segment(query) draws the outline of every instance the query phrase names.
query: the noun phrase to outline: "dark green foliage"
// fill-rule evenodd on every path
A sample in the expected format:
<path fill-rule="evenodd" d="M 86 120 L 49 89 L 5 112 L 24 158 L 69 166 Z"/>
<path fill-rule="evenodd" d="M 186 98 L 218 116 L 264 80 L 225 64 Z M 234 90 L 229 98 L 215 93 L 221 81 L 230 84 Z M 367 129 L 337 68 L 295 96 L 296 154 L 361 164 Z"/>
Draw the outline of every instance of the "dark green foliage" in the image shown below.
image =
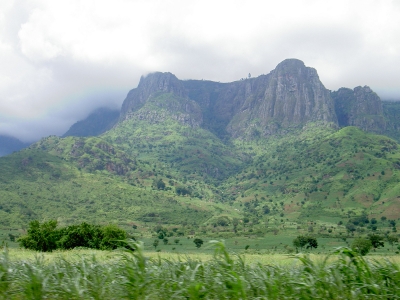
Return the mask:
<path fill-rule="evenodd" d="M 114 225 L 101 226 L 84 223 L 77 225 L 73 225 L 63 228 L 57 229 L 57 221 L 51 220 L 41 224 L 36 220 L 29 223 L 28 234 L 18 239 L 20 246 L 28 249 L 45 252 L 60 249 L 72 249 L 78 247 L 84 247 L 105 250 L 110 250 L 125 246 L 125 241 L 127 237 L 126 232 Z"/>
<path fill-rule="evenodd" d="M 156 183 L 156 185 L 157 189 L 162 190 L 164 190 L 166 185 L 165 184 L 162 180 L 163 179 L 159 179 Z"/>
<path fill-rule="evenodd" d="M 190 189 L 186 187 L 182 186 L 177 186 L 175 189 L 176 193 L 179 195 L 185 196 L 186 195 L 190 195 L 191 193 Z"/>
<path fill-rule="evenodd" d="M 293 241 L 293 246 L 297 248 L 296 249 L 300 248 L 302 250 L 305 245 L 307 249 L 317 248 L 318 247 L 318 243 L 316 238 L 315 237 L 299 235 Z"/>
<path fill-rule="evenodd" d="M 391 234 L 393 235 L 388 235 L 386 238 L 388 242 L 392 247 L 393 249 L 393 246 L 396 242 L 397 244 L 399 240 L 398 236 Z"/>
<path fill-rule="evenodd" d="M 367 254 L 368 254 L 372 247 L 372 244 L 370 239 L 364 238 L 356 238 L 353 242 L 351 246 L 352 249 L 356 252 L 363 256 Z"/>
<path fill-rule="evenodd" d="M 194 239 L 193 241 L 198 249 L 199 248 L 200 248 L 204 242 L 202 239 L 198 238 Z"/>
<path fill-rule="evenodd" d="M 316 249 L 318 247 L 318 243 L 316 238 L 314 237 L 308 237 L 307 244 L 307 249 L 312 249 L 312 248 Z"/>
<path fill-rule="evenodd" d="M 380 247 L 384 247 L 384 237 L 378 234 L 371 234 L 367 236 L 369 237 L 368 238 L 371 242 L 371 244 L 374 249 L 374 251 L 378 248 Z"/>
<path fill-rule="evenodd" d="M 60 238 L 60 231 L 56 229 L 57 225 L 57 220 L 52 220 L 48 221 L 41 224 L 36 220 L 29 222 L 29 227 L 27 231 L 27 235 L 20 238 L 19 239 L 20 246 L 25 248 L 43 252 L 52 251 L 57 249 L 57 243 Z"/>
<path fill-rule="evenodd" d="M 299 235 L 301 236 L 297 236 L 293 241 L 293 246 L 297 248 L 303 249 L 303 247 L 307 244 L 307 240 L 308 240 L 306 236 L 305 236 Z"/>
<path fill-rule="evenodd" d="M 153 242 L 153 247 L 156 249 L 159 244 L 159 239 L 155 239 Z"/>

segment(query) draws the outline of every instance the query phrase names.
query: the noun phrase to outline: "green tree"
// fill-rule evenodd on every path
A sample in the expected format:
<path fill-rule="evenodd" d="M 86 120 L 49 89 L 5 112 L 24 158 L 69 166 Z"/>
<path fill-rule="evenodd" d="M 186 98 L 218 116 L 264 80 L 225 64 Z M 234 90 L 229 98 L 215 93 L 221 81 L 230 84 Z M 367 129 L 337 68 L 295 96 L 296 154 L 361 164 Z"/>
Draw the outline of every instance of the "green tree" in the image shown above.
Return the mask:
<path fill-rule="evenodd" d="M 307 249 L 311 249 L 311 251 L 313 247 L 314 248 L 316 249 L 318 247 L 318 243 L 316 238 L 312 237 L 308 237 L 307 240 Z"/>
<path fill-rule="evenodd" d="M 293 244 L 297 251 L 298 251 L 299 247 L 302 250 L 305 245 L 306 247 L 306 245 L 308 241 L 307 237 L 302 235 L 297 236 L 293 241 Z"/>
<path fill-rule="evenodd" d="M 165 184 L 162 180 L 163 179 L 159 179 L 156 184 L 157 189 L 162 190 L 164 190 L 166 185 Z"/>
<path fill-rule="evenodd" d="M 153 247 L 156 249 L 159 243 L 159 239 L 155 239 L 153 242 Z"/>
<path fill-rule="evenodd" d="M 169 241 L 169 239 L 165 237 L 163 240 L 164 245 L 167 245 Z"/>
<path fill-rule="evenodd" d="M 368 254 L 372 247 L 372 244 L 370 239 L 364 238 L 358 238 L 354 240 L 351 246 L 352 249 L 356 252 L 363 256 L 367 254 Z"/>
<path fill-rule="evenodd" d="M 398 243 L 398 237 L 394 235 L 388 235 L 387 238 L 388 243 L 391 245 L 393 251 L 393 247 L 395 243 Z"/>
<path fill-rule="evenodd" d="M 376 234 L 372 234 L 368 235 L 368 238 L 371 242 L 372 246 L 374 249 L 374 251 L 380 247 L 384 247 L 384 245 L 383 236 Z"/>
<path fill-rule="evenodd" d="M 18 239 L 20 246 L 29 249 L 33 250 L 46 252 L 55 250 L 57 247 L 57 242 L 59 238 L 60 233 L 56 230 L 57 224 L 57 220 L 51 220 L 47 222 L 40 224 L 40 222 L 36 220 L 29 222 L 29 227 L 27 231 L 27 235 L 22 237 Z"/>
<path fill-rule="evenodd" d="M 299 235 L 293 240 L 293 244 L 296 249 L 297 252 L 300 247 L 301 251 L 302 251 L 304 246 L 306 246 L 307 249 L 317 248 L 318 247 L 318 243 L 316 238 L 314 237 Z"/>
<path fill-rule="evenodd" d="M 125 241 L 127 237 L 126 232 L 115 225 L 111 224 L 112 225 L 102 226 L 101 229 L 101 240 L 99 249 L 104 250 L 112 250 L 125 245 Z"/>
<path fill-rule="evenodd" d="M 204 242 L 203 241 L 203 240 L 199 238 L 195 238 L 193 242 L 194 242 L 197 248 L 200 248 Z"/>

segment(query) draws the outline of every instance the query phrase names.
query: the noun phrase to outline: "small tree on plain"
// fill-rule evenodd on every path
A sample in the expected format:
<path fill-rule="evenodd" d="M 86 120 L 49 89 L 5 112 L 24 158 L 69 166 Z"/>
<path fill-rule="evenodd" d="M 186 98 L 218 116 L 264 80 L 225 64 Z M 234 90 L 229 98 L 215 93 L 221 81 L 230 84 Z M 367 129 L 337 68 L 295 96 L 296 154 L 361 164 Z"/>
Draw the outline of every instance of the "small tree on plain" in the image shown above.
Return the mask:
<path fill-rule="evenodd" d="M 372 244 L 370 239 L 362 238 L 358 238 L 354 240 L 351 246 L 352 249 L 356 252 L 363 256 L 367 254 L 368 254 L 372 247 Z"/>
<path fill-rule="evenodd" d="M 307 242 L 307 249 L 310 249 L 315 248 L 315 250 L 318 246 L 318 243 L 316 238 L 312 237 L 308 237 Z"/>
<path fill-rule="evenodd" d="M 398 243 L 398 237 L 394 235 L 389 235 L 388 237 L 387 235 L 387 240 L 390 245 L 391 245 L 393 251 L 393 247 L 395 243 Z"/>
<path fill-rule="evenodd" d="M 368 238 L 371 242 L 372 246 L 374 249 L 375 252 L 378 247 L 384 247 L 384 243 L 383 238 L 381 235 L 375 234 L 371 234 L 367 236 L 369 237 Z"/>
<path fill-rule="evenodd" d="M 153 245 L 155 249 L 156 249 L 159 243 L 159 239 L 155 239 L 153 242 Z"/>
<path fill-rule="evenodd" d="M 293 241 L 293 244 L 297 251 L 298 251 L 298 247 L 299 248 L 302 250 L 305 245 L 307 244 L 307 237 L 302 235 L 297 236 Z"/>
<path fill-rule="evenodd" d="M 200 248 L 204 242 L 203 241 L 202 239 L 197 238 L 193 241 L 198 249 L 199 248 Z"/>

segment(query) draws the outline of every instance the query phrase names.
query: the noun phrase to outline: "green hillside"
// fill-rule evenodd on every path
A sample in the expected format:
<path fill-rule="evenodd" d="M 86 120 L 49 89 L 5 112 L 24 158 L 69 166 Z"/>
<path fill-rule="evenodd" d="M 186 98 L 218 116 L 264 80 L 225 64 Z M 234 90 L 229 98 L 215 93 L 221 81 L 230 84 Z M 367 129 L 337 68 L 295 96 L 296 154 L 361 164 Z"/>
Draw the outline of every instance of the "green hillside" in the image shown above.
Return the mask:
<path fill-rule="evenodd" d="M 233 85 L 191 81 L 184 84 L 171 74 L 157 74 L 141 79 L 141 87 L 129 93 L 118 121 L 111 129 L 96 137 L 48 137 L 19 152 L 0 158 L 0 229 L 24 229 L 30 220 L 57 219 L 62 226 L 85 221 L 95 223 L 115 223 L 138 234 L 154 233 L 154 227 L 163 226 L 172 232 L 192 235 L 196 232 L 218 236 L 254 233 L 259 235 L 289 228 L 293 233 L 318 223 L 322 234 L 327 234 L 327 228 L 346 231 L 345 225 L 351 223 L 362 232 L 364 224 L 353 220 L 394 220 L 398 218 L 400 207 L 400 146 L 388 137 L 365 132 L 355 127 L 338 128 L 334 114 L 324 121 L 322 115 L 317 112 L 295 126 L 288 124 L 278 130 L 256 134 L 234 135 L 226 130 L 229 118 L 253 109 L 253 113 L 263 117 L 250 102 L 246 104 L 240 97 L 250 91 L 252 84 L 260 97 L 266 77 Z M 240 133 L 257 131 L 252 122 L 241 122 Z M 326 94 L 326 107 L 330 108 L 330 95 Z M 373 228 L 383 228 L 389 224 L 380 223 Z M 285 107 L 295 119 L 298 114 Z M 233 98 L 235 89 L 240 91 L 238 98 Z M 292 93 L 290 85 L 285 93 Z M 316 89 L 324 88 L 317 82 Z M 393 135 L 398 131 L 392 126 Z M 274 100 L 272 92 L 268 99 Z"/>
<path fill-rule="evenodd" d="M 32 219 L 46 220 L 56 217 L 61 224 L 77 223 L 84 220 L 99 223 L 113 222 L 125 227 L 138 226 L 142 232 L 150 231 L 157 224 L 191 228 L 216 224 L 223 226 L 233 226 L 235 219 L 248 220 L 251 225 L 261 227 L 264 222 L 275 220 L 303 223 L 310 220 L 336 224 L 356 216 L 367 215 L 370 219 L 385 216 L 390 219 L 397 219 L 399 204 L 400 186 L 399 182 L 400 154 L 397 143 L 386 137 L 366 133 L 354 127 L 347 127 L 340 130 L 312 125 L 300 133 L 272 139 L 247 142 L 236 140 L 228 148 L 213 135 L 200 128 L 194 129 L 169 120 L 162 124 L 151 124 L 129 120 L 100 138 L 46 138 L 27 149 L 0 159 L 1 172 L 0 177 L 0 225 L 5 228 L 22 228 Z M 198 167 L 203 163 L 221 169 L 220 173 L 206 173 Z M 128 128 L 136 128 L 132 131 L 127 137 Z"/>
<path fill-rule="evenodd" d="M 366 214 L 371 218 L 385 216 L 391 219 L 397 219 L 400 199 L 400 152 L 396 142 L 386 137 L 366 133 L 354 127 L 347 127 L 338 131 L 313 126 L 295 136 L 286 136 L 282 138 L 252 145 L 249 149 L 253 149 L 254 157 L 253 163 L 240 173 L 230 178 L 223 184 L 227 192 L 227 199 L 242 208 L 243 213 L 256 220 L 267 219 L 271 216 L 293 220 L 324 220 L 336 223 L 351 216 Z"/>

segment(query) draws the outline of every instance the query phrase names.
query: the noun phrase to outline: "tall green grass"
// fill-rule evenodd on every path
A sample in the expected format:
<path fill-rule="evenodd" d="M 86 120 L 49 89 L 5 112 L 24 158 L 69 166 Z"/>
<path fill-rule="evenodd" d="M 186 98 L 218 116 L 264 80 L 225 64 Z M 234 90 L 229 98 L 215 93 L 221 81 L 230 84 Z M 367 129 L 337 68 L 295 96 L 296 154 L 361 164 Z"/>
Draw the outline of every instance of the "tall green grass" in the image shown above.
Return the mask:
<path fill-rule="evenodd" d="M 223 243 L 214 241 L 215 252 L 213 259 L 205 262 L 188 258 L 174 260 L 158 258 L 148 259 L 143 252 L 143 245 L 139 243 L 133 244 L 137 251 L 115 252 L 115 260 L 100 260 L 95 256 L 82 256 L 77 259 L 67 259 L 60 257 L 51 261 L 46 261 L 39 255 L 33 260 L 11 260 L 8 256 L 8 252 L 4 251 L 0 259 L 0 299 L 7 299 L 396 299 L 400 298 L 400 270 L 398 265 L 387 260 L 374 261 L 367 260 L 344 247 L 336 252 L 337 256 L 333 259 L 328 256 L 323 261 L 315 261 L 306 256 L 293 256 L 294 265 L 277 265 L 247 264 L 241 256 L 233 257 L 227 252 Z"/>

